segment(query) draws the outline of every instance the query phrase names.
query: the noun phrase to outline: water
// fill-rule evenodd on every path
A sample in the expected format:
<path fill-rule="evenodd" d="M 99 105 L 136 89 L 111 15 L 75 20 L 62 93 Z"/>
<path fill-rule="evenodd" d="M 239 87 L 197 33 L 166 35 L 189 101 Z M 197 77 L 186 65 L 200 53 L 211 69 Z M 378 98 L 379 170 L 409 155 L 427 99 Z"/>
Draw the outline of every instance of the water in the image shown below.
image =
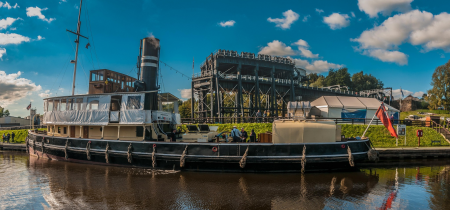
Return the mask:
<path fill-rule="evenodd" d="M 287 174 L 253 174 L 184 172 L 144 169 L 97 166 L 45 160 L 31 157 L 22 152 L 0 152 L 0 209 L 378 209 L 382 208 L 403 209 L 450 209 L 450 164 L 437 162 L 432 165 L 383 168 L 368 168 L 355 172 L 329 173 Z"/>

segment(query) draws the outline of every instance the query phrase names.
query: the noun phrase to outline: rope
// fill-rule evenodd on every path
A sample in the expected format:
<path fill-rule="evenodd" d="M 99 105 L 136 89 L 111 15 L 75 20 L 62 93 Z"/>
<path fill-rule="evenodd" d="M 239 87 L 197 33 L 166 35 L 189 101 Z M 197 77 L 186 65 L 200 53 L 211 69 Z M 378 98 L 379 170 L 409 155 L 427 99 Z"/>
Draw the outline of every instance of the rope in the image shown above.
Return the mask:
<path fill-rule="evenodd" d="M 247 157 L 249 148 L 249 146 L 247 146 L 247 148 L 243 156 L 242 157 L 242 158 L 239 163 L 241 168 L 245 168 L 246 164 Z"/>
<path fill-rule="evenodd" d="M 108 141 L 106 146 L 105 153 L 105 157 L 106 163 L 109 163 L 109 143 Z"/>
<path fill-rule="evenodd" d="M 333 195 L 335 190 L 335 186 L 337 179 L 336 177 L 333 177 L 331 182 L 330 189 L 330 196 L 332 196 Z"/>
<path fill-rule="evenodd" d="M 44 153 L 44 147 L 45 141 L 46 140 L 42 139 L 41 144 L 42 153 Z"/>
<path fill-rule="evenodd" d="M 306 145 L 304 145 L 303 150 L 303 152 L 301 162 L 302 167 L 301 172 L 302 173 L 306 172 L 305 171 L 306 161 Z"/>
<path fill-rule="evenodd" d="M 156 160 L 155 153 L 156 147 L 153 147 L 152 158 L 152 167 L 154 168 L 156 165 Z"/>
<path fill-rule="evenodd" d="M 130 144 L 128 147 L 127 158 L 129 163 L 132 163 L 132 153 L 133 147 L 131 143 Z"/>
<path fill-rule="evenodd" d="M 90 147 L 91 149 L 90 145 L 91 143 L 90 140 L 87 144 L 86 149 L 87 160 L 91 160 Z"/>
<path fill-rule="evenodd" d="M 349 163 L 351 167 L 354 167 L 354 161 L 352 153 L 350 148 L 348 145 L 347 150 L 349 156 L 348 160 L 349 158 Z"/>
<path fill-rule="evenodd" d="M 68 159 L 68 152 L 67 154 L 68 146 L 68 140 L 66 140 L 65 149 L 64 148 L 65 155 L 65 159 Z"/>
<path fill-rule="evenodd" d="M 379 159 L 379 155 L 377 151 L 373 149 L 369 149 L 368 153 L 367 151 L 369 161 L 378 161 Z"/>
<path fill-rule="evenodd" d="M 29 145 L 29 138 L 27 135 L 26 140 L 26 153 L 30 154 L 29 153 L 29 147 L 28 149 Z"/>
<path fill-rule="evenodd" d="M 187 153 L 187 151 L 188 145 L 186 145 L 185 149 L 182 154 L 180 160 L 180 166 L 182 169 L 185 165 L 185 157 Z"/>
<path fill-rule="evenodd" d="M 33 151 L 35 155 L 36 153 L 36 140 L 33 140 Z"/>

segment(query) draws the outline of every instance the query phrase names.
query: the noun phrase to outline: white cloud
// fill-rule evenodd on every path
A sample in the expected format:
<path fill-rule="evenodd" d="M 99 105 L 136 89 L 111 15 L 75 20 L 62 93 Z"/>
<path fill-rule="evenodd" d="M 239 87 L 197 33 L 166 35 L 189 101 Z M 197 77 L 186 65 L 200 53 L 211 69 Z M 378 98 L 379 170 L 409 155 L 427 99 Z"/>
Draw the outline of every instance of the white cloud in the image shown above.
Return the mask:
<path fill-rule="evenodd" d="M 418 98 L 422 98 L 423 94 L 425 94 L 426 93 L 422 91 L 414 92 L 407 90 L 404 89 L 402 90 L 405 98 L 406 97 L 409 95 L 411 95 Z M 393 89 L 392 92 L 392 96 L 393 94 L 394 100 L 396 100 L 402 98 L 402 93 L 401 95 L 400 89 Z"/>
<path fill-rule="evenodd" d="M 311 63 L 308 62 L 308 61 L 300 59 L 294 59 L 296 67 L 298 67 L 306 70 L 311 72 L 318 73 L 326 72 L 330 69 L 338 69 L 344 67 L 344 65 L 336 64 L 332 63 L 328 63 L 328 61 L 321 60 L 317 60 Z"/>
<path fill-rule="evenodd" d="M 316 8 L 315 11 L 319 14 L 323 13 L 324 11 L 324 10 Z"/>
<path fill-rule="evenodd" d="M 406 65 L 408 62 L 408 56 L 405 54 L 401 52 L 397 51 L 392 51 L 381 49 L 376 49 L 372 50 L 368 50 L 363 53 L 366 54 L 372 57 L 374 57 L 384 62 L 391 62 L 396 63 L 400 65 Z"/>
<path fill-rule="evenodd" d="M 230 20 L 228 21 L 220 22 L 219 24 L 223 27 L 230 27 L 234 26 L 235 22 L 234 20 Z"/>
<path fill-rule="evenodd" d="M 37 7 L 30 7 L 26 8 L 26 13 L 28 17 L 32 17 L 36 16 L 40 19 L 45 21 L 49 23 L 56 19 L 55 18 L 51 18 L 47 19 L 41 12 L 46 10 L 49 8 L 44 8 L 42 9 L 36 6 Z"/>
<path fill-rule="evenodd" d="M 14 73 L 12 74 L 8 74 L 4 71 L 0 71 L 0 91 L 0 106 L 6 106 L 27 96 L 31 94 L 36 91 L 40 91 L 42 89 L 40 85 L 39 86 L 30 80 L 24 78 L 20 78 L 21 72 Z"/>
<path fill-rule="evenodd" d="M 334 13 L 327 17 L 326 18 L 325 16 L 323 21 L 327 24 L 328 24 L 331 29 L 334 30 L 347 27 L 350 23 L 350 17 L 346 14 L 345 14 Z"/>
<path fill-rule="evenodd" d="M 177 89 L 180 91 L 181 97 L 181 98 L 188 99 L 192 97 L 191 93 L 191 89 Z"/>
<path fill-rule="evenodd" d="M 79 6 L 75 4 L 74 7 L 74 8 L 78 10 L 79 8 Z"/>
<path fill-rule="evenodd" d="M 8 2 L 2 3 L 4 2 L 0 2 L 0 9 L 2 7 L 10 9 L 14 8 L 12 9 L 20 8 L 17 3 L 13 6 L 11 6 Z"/>
<path fill-rule="evenodd" d="M 29 42 L 30 40 L 30 38 L 20 35 L 21 34 L 10 33 L 4 34 L 6 33 L 0 33 L 0 45 L 17 44 L 19 44 L 23 42 Z"/>
<path fill-rule="evenodd" d="M 353 12 L 351 12 L 351 16 L 354 17 L 355 17 L 355 13 Z"/>
<path fill-rule="evenodd" d="M 293 49 L 289 46 L 287 46 L 284 43 L 277 40 L 275 40 L 273 41 L 268 43 L 268 46 L 262 48 L 258 54 L 272 55 L 275 56 L 283 56 L 294 55 L 296 54 Z"/>
<path fill-rule="evenodd" d="M 390 14 L 390 13 L 394 11 L 405 12 L 411 10 L 411 5 L 410 5 L 413 0 L 358 0 L 358 5 L 359 9 L 367 14 L 371 17 L 375 17 L 379 16 L 376 14 L 381 13 L 386 16 Z"/>
<path fill-rule="evenodd" d="M 6 55 L 6 49 L 4 48 L 0 48 L 0 60 L 3 60 L 3 55 Z"/>
<path fill-rule="evenodd" d="M 40 40 L 45 39 L 45 38 L 39 35 L 38 34 L 37 40 Z"/>
<path fill-rule="evenodd" d="M 18 19 L 20 18 L 15 19 L 17 18 L 6 17 L 8 18 L 4 19 L 0 19 L 0 30 L 3 29 L 5 29 L 10 26 Z"/>
<path fill-rule="evenodd" d="M 444 12 L 438 15 L 434 15 L 425 11 L 414 10 L 407 13 L 396 15 L 387 19 L 380 25 L 365 31 L 357 38 L 351 40 L 360 43 L 360 49 L 364 49 L 375 50 L 373 49 L 395 50 L 403 43 L 408 42 L 414 45 L 422 45 L 424 52 L 436 49 L 441 49 L 446 51 L 450 51 L 450 14 Z"/>
<path fill-rule="evenodd" d="M 306 15 L 306 17 L 305 15 L 302 21 L 304 22 L 307 22 L 308 20 L 311 16 L 310 15 Z"/>
<path fill-rule="evenodd" d="M 12 31 L 18 30 L 17 29 L 15 26 L 14 28 L 10 28 L 11 32 Z"/>
<path fill-rule="evenodd" d="M 299 51 L 300 50 L 302 56 L 308 58 L 318 58 L 319 56 L 319 54 L 314 54 L 309 50 L 302 47 L 299 47 Z"/>
<path fill-rule="evenodd" d="M 50 90 L 45 90 L 45 91 L 38 94 L 39 96 L 39 97 L 43 98 L 47 98 L 51 96 L 50 95 L 53 93 L 50 93 Z"/>
<path fill-rule="evenodd" d="M 60 0 L 59 4 L 62 4 L 63 2 L 67 2 L 67 0 Z"/>
<path fill-rule="evenodd" d="M 292 23 L 293 23 L 299 19 L 299 15 L 293 11 L 292 10 L 288 10 L 283 13 L 284 18 L 277 18 L 273 19 L 269 17 L 267 20 L 270 22 L 276 23 L 276 26 L 281 28 L 284 29 L 289 29 Z"/>
<path fill-rule="evenodd" d="M 298 41 L 294 43 L 294 45 L 301 46 L 308 48 L 309 46 L 307 42 L 305 40 L 299 39 Z"/>

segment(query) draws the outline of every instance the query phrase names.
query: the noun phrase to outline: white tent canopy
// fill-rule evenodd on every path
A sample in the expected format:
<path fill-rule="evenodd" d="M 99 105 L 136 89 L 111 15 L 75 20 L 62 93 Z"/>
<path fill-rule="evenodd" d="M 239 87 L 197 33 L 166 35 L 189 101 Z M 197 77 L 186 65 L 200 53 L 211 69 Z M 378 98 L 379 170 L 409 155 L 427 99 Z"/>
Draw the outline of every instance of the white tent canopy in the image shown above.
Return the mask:
<path fill-rule="evenodd" d="M 377 110 L 380 106 L 382 102 L 375 98 L 358 97 L 340 96 L 323 96 L 311 102 L 311 106 L 315 106 L 317 108 L 321 110 L 321 116 L 325 118 L 343 118 L 342 115 L 343 112 L 349 113 L 353 112 L 366 113 L 365 118 L 371 119 L 374 115 Z M 385 104 L 385 106 L 389 116 L 393 115 L 397 113 L 397 117 L 400 111 L 391 106 Z"/>

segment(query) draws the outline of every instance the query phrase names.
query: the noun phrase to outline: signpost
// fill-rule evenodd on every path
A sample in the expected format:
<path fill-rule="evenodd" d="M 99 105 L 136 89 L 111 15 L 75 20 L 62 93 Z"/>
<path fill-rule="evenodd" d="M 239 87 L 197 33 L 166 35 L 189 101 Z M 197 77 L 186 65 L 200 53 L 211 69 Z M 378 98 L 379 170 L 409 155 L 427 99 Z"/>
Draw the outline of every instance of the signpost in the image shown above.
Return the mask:
<path fill-rule="evenodd" d="M 416 134 L 418 138 L 418 147 L 420 147 L 420 137 L 424 136 L 423 135 L 423 130 L 419 130 L 421 129 L 417 130 Z"/>
<path fill-rule="evenodd" d="M 399 136 L 403 136 L 405 137 L 404 142 L 405 147 L 406 145 L 406 125 L 402 124 L 398 124 L 397 127 L 397 135 Z M 396 141 L 396 146 L 398 146 L 398 138 Z"/>

